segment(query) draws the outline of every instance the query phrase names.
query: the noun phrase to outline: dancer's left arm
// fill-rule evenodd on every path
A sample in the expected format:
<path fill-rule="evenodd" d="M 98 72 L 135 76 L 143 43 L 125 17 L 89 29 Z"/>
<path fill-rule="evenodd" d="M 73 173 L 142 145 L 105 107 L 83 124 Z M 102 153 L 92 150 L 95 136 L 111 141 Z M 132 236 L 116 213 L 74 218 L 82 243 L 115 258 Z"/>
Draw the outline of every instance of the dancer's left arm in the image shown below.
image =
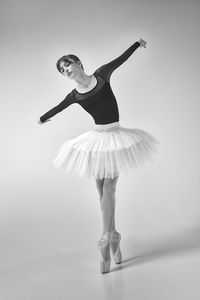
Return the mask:
<path fill-rule="evenodd" d="M 118 57 L 110 62 L 102 66 L 95 71 L 95 72 L 100 74 L 106 81 L 110 81 L 110 77 L 114 70 L 116 69 L 122 64 L 134 53 L 137 48 L 142 47 L 146 48 L 146 41 L 143 40 L 143 39 L 139 39 L 141 40 L 137 41 L 132 45 L 122 54 Z"/>

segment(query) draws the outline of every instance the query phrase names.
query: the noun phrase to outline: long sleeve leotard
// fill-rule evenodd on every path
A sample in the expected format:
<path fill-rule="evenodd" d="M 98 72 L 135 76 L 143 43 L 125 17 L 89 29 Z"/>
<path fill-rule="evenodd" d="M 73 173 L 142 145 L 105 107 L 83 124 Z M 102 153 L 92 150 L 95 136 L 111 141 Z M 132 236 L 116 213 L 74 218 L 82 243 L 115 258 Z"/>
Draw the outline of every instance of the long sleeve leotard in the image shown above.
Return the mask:
<path fill-rule="evenodd" d="M 121 55 L 107 64 L 103 65 L 97 69 L 93 74 L 97 78 L 97 83 L 95 87 L 91 90 L 85 93 L 80 93 L 74 88 L 65 98 L 65 99 L 56 106 L 40 117 L 40 121 L 43 122 L 52 117 L 66 108 L 73 103 L 77 103 L 83 107 L 93 118 L 96 124 L 107 124 L 119 121 L 119 112 L 117 102 L 110 85 L 110 78 L 113 71 L 126 61 L 131 55 L 141 44 L 137 41 L 131 46 Z"/>

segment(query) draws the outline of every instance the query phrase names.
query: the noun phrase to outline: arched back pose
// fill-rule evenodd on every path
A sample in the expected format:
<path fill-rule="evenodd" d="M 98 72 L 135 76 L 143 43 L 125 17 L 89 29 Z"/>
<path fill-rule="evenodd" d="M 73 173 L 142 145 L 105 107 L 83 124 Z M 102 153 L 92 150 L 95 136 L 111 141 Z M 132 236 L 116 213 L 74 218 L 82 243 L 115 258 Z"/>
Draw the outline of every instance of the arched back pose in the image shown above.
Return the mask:
<path fill-rule="evenodd" d="M 111 261 L 110 248 L 116 263 L 122 263 L 122 255 L 120 247 L 121 234 L 115 230 L 115 194 L 117 182 L 120 172 L 126 173 L 149 158 L 155 149 L 157 141 L 151 134 L 141 129 L 122 127 L 119 122 L 119 114 L 117 102 L 110 85 L 110 79 L 111 75 L 119 66 L 125 62 L 138 47 L 142 47 L 146 48 L 146 43 L 142 38 L 133 44 L 123 53 L 118 57 L 110 62 L 99 67 L 93 74 L 89 75 L 85 73 L 82 63 L 78 57 L 72 54 L 61 57 L 57 62 L 57 67 L 60 73 L 76 82 L 76 88 L 71 91 L 59 104 L 39 118 L 39 124 L 47 122 L 52 117 L 70 105 L 76 103 L 80 105 L 93 117 L 95 124 L 93 129 L 82 134 L 76 137 L 66 141 L 60 149 L 53 163 L 57 167 L 63 167 L 66 173 L 87 177 L 93 176 L 96 181 L 96 185 L 99 193 L 103 224 L 103 232 L 98 244 L 101 256 L 100 267 L 102 273 L 107 273 L 110 269 Z"/>

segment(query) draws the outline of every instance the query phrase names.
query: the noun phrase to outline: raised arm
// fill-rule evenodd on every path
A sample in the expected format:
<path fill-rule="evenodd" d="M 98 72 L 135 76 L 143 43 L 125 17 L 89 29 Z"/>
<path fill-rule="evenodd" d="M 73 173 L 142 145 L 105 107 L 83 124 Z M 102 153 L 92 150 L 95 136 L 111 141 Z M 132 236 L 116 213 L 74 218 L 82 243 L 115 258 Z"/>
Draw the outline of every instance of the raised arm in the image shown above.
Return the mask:
<path fill-rule="evenodd" d="M 141 40 L 137 41 L 132 45 L 122 54 L 118 57 L 110 62 L 102 66 L 95 71 L 98 75 L 98 73 L 107 81 L 109 81 L 111 76 L 112 72 L 116 69 L 122 64 L 133 54 L 136 49 L 143 46 L 144 47 L 146 47 L 146 43 L 143 39 L 139 39 Z"/>
<path fill-rule="evenodd" d="M 49 119 L 66 108 L 73 103 L 74 103 L 74 100 L 72 92 L 68 94 L 65 99 L 56 106 L 40 117 L 39 122 L 41 124 L 47 121 L 49 121 Z"/>

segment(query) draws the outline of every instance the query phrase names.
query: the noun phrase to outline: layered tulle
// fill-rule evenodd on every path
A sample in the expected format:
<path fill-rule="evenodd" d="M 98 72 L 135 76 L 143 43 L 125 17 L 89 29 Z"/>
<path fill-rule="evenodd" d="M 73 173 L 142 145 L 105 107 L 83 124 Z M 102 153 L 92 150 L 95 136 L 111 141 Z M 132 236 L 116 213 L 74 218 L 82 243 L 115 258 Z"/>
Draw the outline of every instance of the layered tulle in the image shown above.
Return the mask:
<path fill-rule="evenodd" d="M 92 176 L 96 179 L 113 178 L 122 172 L 126 174 L 130 171 L 137 168 L 139 165 L 143 165 L 146 160 L 151 160 L 153 154 L 156 150 L 157 139 L 151 134 L 143 130 L 134 128 L 126 128 L 121 126 L 118 122 L 102 125 L 95 125 L 94 129 L 86 132 L 76 137 L 66 141 L 59 150 L 53 163 L 56 167 L 61 168 L 67 173 L 71 173 L 71 175 L 76 175 L 88 178 Z"/>

